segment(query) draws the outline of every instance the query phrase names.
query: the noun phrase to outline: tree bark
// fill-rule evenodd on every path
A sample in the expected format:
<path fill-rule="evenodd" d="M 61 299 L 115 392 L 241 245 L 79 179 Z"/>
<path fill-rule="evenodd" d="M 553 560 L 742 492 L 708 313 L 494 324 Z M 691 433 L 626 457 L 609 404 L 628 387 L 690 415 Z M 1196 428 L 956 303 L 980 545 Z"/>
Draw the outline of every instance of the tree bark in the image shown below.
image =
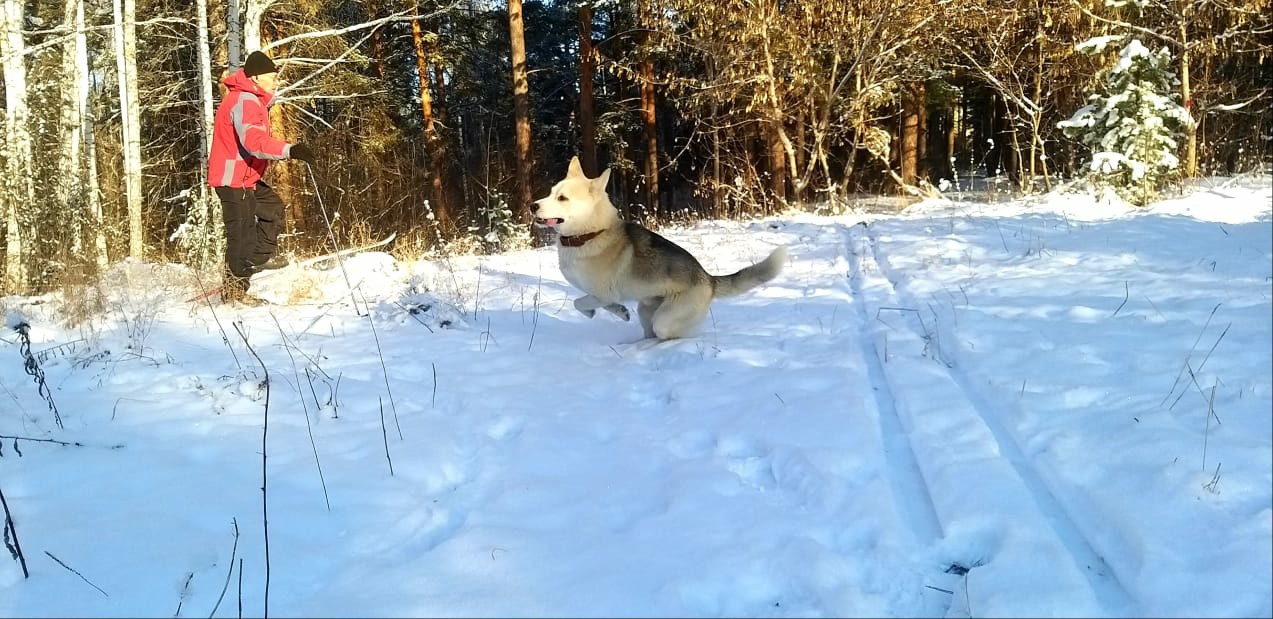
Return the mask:
<path fill-rule="evenodd" d="M 508 10 L 513 93 L 516 178 L 515 194 L 512 207 L 524 223 L 531 224 L 531 213 L 529 209 L 532 199 L 531 173 L 532 175 L 530 122 L 529 113 L 529 98 L 522 4 L 521 0 L 508 0 Z"/>
<path fill-rule="evenodd" d="M 648 27 L 642 30 L 641 41 L 640 81 L 641 91 L 641 108 L 643 124 L 643 134 L 645 145 L 645 157 L 644 168 L 647 190 L 647 206 L 651 215 L 657 217 L 660 213 L 660 202 L 656 102 L 654 83 L 653 61 L 650 55 L 649 32 Z M 639 5 L 643 23 L 650 19 L 650 0 L 642 0 Z"/>
<path fill-rule="evenodd" d="M 581 150 L 580 154 L 581 164 L 586 175 L 594 178 L 599 172 L 597 158 L 595 114 L 593 96 L 593 78 L 596 68 L 596 58 L 592 38 L 592 23 L 593 15 L 591 3 L 583 2 L 579 8 L 579 28 L 580 48 L 579 71 L 579 116 L 581 131 Z"/>

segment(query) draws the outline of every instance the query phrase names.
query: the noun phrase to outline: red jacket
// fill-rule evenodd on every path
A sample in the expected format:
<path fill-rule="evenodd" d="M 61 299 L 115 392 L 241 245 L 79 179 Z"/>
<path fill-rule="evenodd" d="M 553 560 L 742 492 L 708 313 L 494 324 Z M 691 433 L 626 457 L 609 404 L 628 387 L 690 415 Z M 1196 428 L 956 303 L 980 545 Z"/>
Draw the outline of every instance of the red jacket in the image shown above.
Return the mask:
<path fill-rule="evenodd" d="M 289 159 L 291 144 L 271 136 L 267 106 L 272 98 L 239 69 L 222 81 L 229 91 L 218 107 L 215 117 L 209 161 L 208 176 L 209 185 L 214 187 L 255 188 L 267 169 L 269 160 Z"/>

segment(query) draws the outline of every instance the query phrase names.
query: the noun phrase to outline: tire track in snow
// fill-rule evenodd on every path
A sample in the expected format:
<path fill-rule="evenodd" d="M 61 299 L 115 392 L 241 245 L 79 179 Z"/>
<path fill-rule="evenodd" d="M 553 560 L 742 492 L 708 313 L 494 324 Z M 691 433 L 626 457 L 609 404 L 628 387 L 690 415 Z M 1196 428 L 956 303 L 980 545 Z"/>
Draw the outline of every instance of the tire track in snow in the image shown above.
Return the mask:
<path fill-rule="evenodd" d="M 1069 556 L 1074 568 L 1084 579 L 1101 611 L 1123 616 L 1138 606 L 1090 539 L 1071 516 L 1065 505 L 1054 493 L 1024 453 L 1015 437 L 1001 420 L 1002 416 L 995 405 L 975 388 L 970 377 L 957 364 L 957 346 L 949 333 L 940 333 L 941 324 L 934 320 L 931 333 L 921 319 L 922 339 L 928 344 L 938 342 L 938 358 L 932 359 L 931 367 L 941 369 L 938 380 L 947 384 L 945 404 L 952 405 L 951 399 L 959 399 L 975 417 L 969 420 L 983 427 L 1000 462 L 1007 465 L 1007 470 L 1017 481 L 1056 540 Z M 890 269 L 887 257 L 880 248 L 877 235 L 869 226 L 863 225 L 864 232 L 850 237 L 863 239 L 864 253 L 856 257 L 855 275 L 862 273 L 861 263 L 869 262 L 886 281 L 880 284 L 886 288 L 896 305 L 909 308 L 921 307 L 917 300 L 908 295 L 897 275 Z M 951 350 L 940 347 L 941 341 L 951 344 Z M 912 325 L 911 336 L 917 336 Z"/>

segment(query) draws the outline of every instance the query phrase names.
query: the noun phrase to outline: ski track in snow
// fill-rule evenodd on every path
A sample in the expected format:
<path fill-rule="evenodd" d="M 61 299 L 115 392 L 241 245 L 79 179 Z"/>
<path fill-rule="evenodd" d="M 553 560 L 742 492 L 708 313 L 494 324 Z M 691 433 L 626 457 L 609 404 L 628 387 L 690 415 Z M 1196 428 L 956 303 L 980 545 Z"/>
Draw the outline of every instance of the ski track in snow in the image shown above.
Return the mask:
<path fill-rule="evenodd" d="M 928 485 L 924 478 L 909 438 L 911 434 L 906 428 L 896 408 L 897 399 L 889 383 L 867 311 L 862 284 L 862 259 L 852 248 L 852 237 L 849 231 L 837 226 L 843 240 L 836 245 L 845 247 L 849 268 L 846 277 L 849 283 L 858 321 L 858 343 L 869 373 L 869 383 L 874 391 L 876 411 L 880 420 L 881 447 L 890 465 L 890 480 L 899 511 L 905 516 L 918 544 L 932 544 L 941 538 L 942 530 Z"/>
<path fill-rule="evenodd" d="M 871 224 L 865 223 L 852 227 L 847 245 L 853 271 L 850 275 L 865 320 L 869 307 L 879 312 L 896 311 L 909 319 L 893 323 L 907 325 L 899 338 L 912 344 L 924 342 L 921 355 L 933 371 L 928 381 L 939 386 L 931 392 L 943 395 L 932 399 L 948 411 L 959 405 L 973 413 L 964 422 L 978 425 L 986 431 L 993 451 L 1001 457 L 992 464 L 1004 465 L 1017 480 L 1016 485 L 1023 489 L 1063 550 L 1069 554 L 1070 568 L 1084 578 L 1094 597 L 1094 605 L 1084 613 L 1111 612 L 1116 616 L 1126 614 L 1137 606 L 1096 548 L 1022 451 L 1016 439 L 1002 422 L 1002 412 L 992 399 L 980 393 L 960 366 L 954 338 L 939 331 L 944 328 L 939 317 L 932 313 L 932 324 L 922 322 L 924 306 L 907 294 L 905 280 L 892 271 Z M 946 524 L 965 516 L 971 502 L 961 502 L 936 510 L 946 517 Z M 885 358 L 878 366 L 884 379 L 877 388 L 887 391 L 890 374 L 887 353 L 875 346 L 874 351 Z M 919 469 L 932 475 L 942 464 L 920 458 Z M 1002 522 L 1024 519 L 1030 513 L 1002 511 Z M 1007 502 L 996 501 L 978 506 L 991 513 L 1008 506 Z M 922 423 L 923 405 L 911 408 L 911 424 Z M 973 600 L 965 600 L 971 614 L 977 612 L 978 604 Z M 897 336 L 898 330 L 881 328 L 876 332 Z M 970 569 L 970 578 L 980 566 L 975 564 L 962 566 Z M 902 467 L 903 477 L 910 477 L 909 467 Z M 1039 557 L 1023 556 L 1026 562 L 1038 561 Z M 864 338 L 873 338 L 870 329 L 864 329 Z M 862 280 L 872 281 L 869 292 Z M 897 411 L 889 410 L 885 416 L 895 415 Z M 1046 547 L 1051 540 L 1039 540 Z M 913 428 L 904 428 L 908 435 Z M 897 431 L 903 433 L 903 423 Z"/>

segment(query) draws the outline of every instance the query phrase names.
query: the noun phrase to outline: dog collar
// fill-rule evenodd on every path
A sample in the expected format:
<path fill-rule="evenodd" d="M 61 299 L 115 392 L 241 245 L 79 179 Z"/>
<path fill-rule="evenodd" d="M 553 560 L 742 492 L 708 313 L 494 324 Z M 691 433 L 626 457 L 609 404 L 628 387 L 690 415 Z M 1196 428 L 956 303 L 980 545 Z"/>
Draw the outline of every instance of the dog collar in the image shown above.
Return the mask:
<path fill-rule="evenodd" d="M 595 231 L 586 234 L 571 236 L 559 236 L 559 241 L 562 246 L 571 247 L 579 247 L 601 234 L 602 231 Z"/>

